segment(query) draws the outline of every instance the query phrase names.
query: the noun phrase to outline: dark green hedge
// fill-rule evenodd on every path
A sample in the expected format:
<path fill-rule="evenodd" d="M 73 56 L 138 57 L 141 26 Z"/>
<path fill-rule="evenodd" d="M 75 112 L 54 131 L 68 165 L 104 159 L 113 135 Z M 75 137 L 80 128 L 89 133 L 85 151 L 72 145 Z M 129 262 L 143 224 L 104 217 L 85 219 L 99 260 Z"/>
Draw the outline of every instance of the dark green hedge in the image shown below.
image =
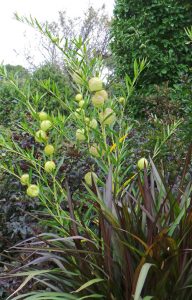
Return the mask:
<path fill-rule="evenodd" d="M 146 79 L 147 83 L 160 83 L 164 81 L 177 82 L 184 74 L 188 73 L 192 65 L 191 46 L 187 41 L 188 40 L 186 35 L 184 29 L 192 24 L 192 0 L 124 0 L 116 0 L 114 12 L 114 19 L 112 25 L 111 35 L 112 35 L 111 47 L 115 57 L 117 74 L 123 77 L 126 73 L 130 73 L 134 58 L 147 57 L 150 62 L 150 66 L 146 75 Z"/>

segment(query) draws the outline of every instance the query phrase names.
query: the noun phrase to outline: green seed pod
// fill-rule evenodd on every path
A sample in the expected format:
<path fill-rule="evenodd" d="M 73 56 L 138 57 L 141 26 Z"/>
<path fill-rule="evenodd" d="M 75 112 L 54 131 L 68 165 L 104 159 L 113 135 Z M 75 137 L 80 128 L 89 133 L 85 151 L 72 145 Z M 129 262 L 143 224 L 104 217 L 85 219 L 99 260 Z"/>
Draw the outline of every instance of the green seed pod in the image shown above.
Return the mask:
<path fill-rule="evenodd" d="M 43 111 L 39 112 L 38 116 L 39 114 L 39 118 L 42 122 L 43 121 L 48 119 L 48 114 L 46 112 Z"/>
<path fill-rule="evenodd" d="M 96 95 L 96 94 L 92 96 L 92 102 L 95 107 L 102 107 L 103 106 L 105 101 L 103 97 L 99 95 Z"/>
<path fill-rule="evenodd" d="M 104 124 L 105 125 L 110 125 L 115 122 L 116 118 L 116 116 L 114 112 L 111 108 L 106 108 L 104 112 L 102 112 L 99 114 L 100 122 Z"/>
<path fill-rule="evenodd" d="M 40 130 L 36 132 L 35 136 L 35 140 L 40 143 L 43 142 L 45 142 L 48 138 L 46 132 L 42 130 Z"/>
<path fill-rule="evenodd" d="M 84 134 L 85 133 L 84 129 L 77 129 L 76 134 L 76 139 L 80 141 L 84 141 L 86 138 Z"/>
<path fill-rule="evenodd" d="M 78 102 L 82 100 L 83 98 L 82 94 L 77 94 L 75 97 L 76 101 L 78 101 Z"/>
<path fill-rule="evenodd" d="M 105 99 L 104 100 L 104 101 L 108 99 L 108 93 L 104 90 L 102 90 L 95 93 L 96 96 L 100 96 Z"/>
<path fill-rule="evenodd" d="M 79 102 L 79 107 L 82 108 L 84 106 L 85 102 L 86 101 L 82 100 Z"/>
<path fill-rule="evenodd" d="M 87 117 L 85 117 L 85 123 L 88 124 L 90 123 L 90 119 Z"/>
<path fill-rule="evenodd" d="M 148 162 L 146 158 L 142 158 L 138 161 L 137 165 L 140 170 L 144 170 L 143 169 L 148 167 Z"/>
<path fill-rule="evenodd" d="M 81 108 L 80 108 L 76 109 L 76 111 L 74 113 L 75 117 L 78 118 L 80 117 Z"/>
<path fill-rule="evenodd" d="M 97 91 L 99 91 L 103 89 L 103 84 L 101 79 L 97 77 L 93 77 L 95 78 L 91 78 L 88 83 L 90 91 L 92 92 Z"/>
<path fill-rule="evenodd" d="M 29 185 L 29 178 L 30 180 L 29 174 L 23 174 L 20 179 L 21 184 L 25 186 L 25 185 Z"/>
<path fill-rule="evenodd" d="M 47 120 L 45 120 L 41 122 L 40 126 L 41 130 L 45 131 L 49 131 L 47 130 L 51 129 L 52 125 L 51 121 Z"/>
<path fill-rule="evenodd" d="M 37 185 L 33 184 L 31 184 L 27 189 L 27 195 L 31 197 L 37 197 L 39 194 L 39 187 Z"/>
<path fill-rule="evenodd" d="M 47 161 L 45 164 L 44 168 L 47 173 L 51 173 L 52 172 L 55 170 L 56 166 L 54 162 L 55 161 Z"/>
<path fill-rule="evenodd" d="M 119 97 L 118 102 L 119 100 L 119 103 L 124 105 L 125 103 L 125 98 L 123 97 Z"/>
<path fill-rule="evenodd" d="M 96 119 L 93 119 L 90 121 L 90 125 L 89 123 L 90 128 L 96 129 L 98 125 L 97 120 Z"/>
<path fill-rule="evenodd" d="M 49 144 L 47 145 L 46 146 L 44 149 L 45 154 L 48 155 L 48 156 L 53 154 L 55 150 L 53 146 L 54 145 Z"/>
<path fill-rule="evenodd" d="M 93 144 L 89 149 L 89 153 L 93 156 L 95 157 L 99 157 L 100 156 L 98 151 L 98 147 L 97 144 Z"/>

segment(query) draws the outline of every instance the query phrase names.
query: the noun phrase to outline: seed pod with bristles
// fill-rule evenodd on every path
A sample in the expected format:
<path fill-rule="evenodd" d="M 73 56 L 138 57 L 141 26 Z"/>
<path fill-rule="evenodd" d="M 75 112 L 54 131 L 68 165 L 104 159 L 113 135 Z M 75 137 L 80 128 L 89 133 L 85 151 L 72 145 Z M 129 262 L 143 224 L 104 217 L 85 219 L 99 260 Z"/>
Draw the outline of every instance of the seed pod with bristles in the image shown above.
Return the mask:
<path fill-rule="evenodd" d="M 90 79 L 88 83 L 90 91 L 92 92 L 99 91 L 103 89 L 103 84 L 101 79 L 97 77 L 94 77 Z"/>

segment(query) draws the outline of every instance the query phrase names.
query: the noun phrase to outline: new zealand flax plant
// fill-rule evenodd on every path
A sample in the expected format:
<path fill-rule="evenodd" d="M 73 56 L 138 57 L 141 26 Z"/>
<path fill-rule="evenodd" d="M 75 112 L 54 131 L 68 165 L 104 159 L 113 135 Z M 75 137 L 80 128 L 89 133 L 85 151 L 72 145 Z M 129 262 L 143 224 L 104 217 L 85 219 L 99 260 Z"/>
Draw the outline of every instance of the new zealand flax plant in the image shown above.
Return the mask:
<path fill-rule="evenodd" d="M 27 263 L 20 268 L 12 269 L 8 275 L 12 277 L 17 276 L 25 277 L 24 282 L 15 293 L 20 292 L 21 288 L 27 284 L 29 280 L 33 280 L 33 288 L 39 290 L 10 299 L 96 299 L 190 299 L 192 295 L 191 289 L 192 279 L 191 273 L 192 263 L 191 245 L 192 247 L 191 233 L 192 229 L 191 182 L 187 183 L 185 179 L 192 148 L 190 148 L 180 183 L 173 187 L 167 186 L 162 177 L 158 172 L 152 160 L 150 160 L 151 169 L 141 171 L 128 187 L 114 196 L 112 181 L 113 171 L 111 167 L 102 193 L 94 182 L 91 188 L 86 186 L 87 192 L 81 201 L 89 207 L 86 218 L 82 214 L 81 209 L 75 207 L 67 182 L 65 186 L 69 208 L 69 212 L 65 212 L 65 228 L 58 228 L 52 232 L 43 233 L 18 244 L 8 251 L 18 251 L 27 254 Z M 52 226 L 57 225 L 52 221 Z"/>

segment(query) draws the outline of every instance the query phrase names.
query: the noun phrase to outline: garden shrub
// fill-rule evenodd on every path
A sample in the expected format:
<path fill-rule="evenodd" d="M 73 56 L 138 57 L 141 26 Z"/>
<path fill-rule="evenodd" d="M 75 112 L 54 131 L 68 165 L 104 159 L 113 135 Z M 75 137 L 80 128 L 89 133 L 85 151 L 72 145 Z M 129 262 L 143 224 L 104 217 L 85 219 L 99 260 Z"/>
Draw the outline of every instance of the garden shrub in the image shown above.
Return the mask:
<path fill-rule="evenodd" d="M 49 84 L 50 85 L 55 84 L 55 90 L 59 91 L 62 98 L 68 97 L 74 94 L 73 88 L 70 84 L 69 76 L 64 76 L 64 72 L 58 66 L 47 63 L 47 64 L 40 66 L 32 72 L 30 73 L 25 69 L 20 66 L 5 65 L 6 69 L 9 75 L 13 80 L 17 79 L 17 87 L 7 82 L 2 78 L 0 80 L 0 123 L 6 127 L 10 127 L 19 121 L 22 121 L 22 117 L 23 117 L 21 109 L 20 109 L 18 100 L 20 95 L 18 88 L 19 88 L 25 85 L 33 91 L 34 98 L 39 96 L 34 94 L 42 93 L 41 104 L 41 109 L 46 106 L 53 110 L 59 110 L 58 103 L 56 108 L 57 101 L 52 94 L 49 94 L 46 90 L 44 86 Z"/>
<path fill-rule="evenodd" d="M 0 124 L 9 127 L 18 119 L 18 121 L 21 115 L 21 114 L 19 110 L 18 99 L 19 94 L 18 91 L 15 86 L 14 86 L 7 82 L 2 78 L 0 78 Z M 20 87 L 26 83 L 24 82 L 30 78 L 29 74 L 27 70 L 21 66 L 17 65 L 19 66 L 6 65 L 6 69 L 9 74 L 10 77 L 17 79 L 18 85 Z"/>
<path fill-rule="evenodd" d="M 61 69 L 62 68 L 54 64 L 49 63 L 45 63 L 47 64 L 41 65 L 36 69 L 33 72 L 31 78 L 31 90 L 38 93 L 46 93 L 46 95 L 41 99 L 41 108 L 45 107 L 54 111 L 57 104 L 57 110 L 58 108 L 58 103 L 57 101 L 52 94 L 47 93 L 44 87 L 44 86 L 48 81 L 50 85 L 55 84 L 55 88 L 60 92 L 61 98 L 69 97 L 74 93 L 73 90 L 72 86 L 71 86 L 69 77 L 66 72 L 66 74 L 64 74 L 65 71 Z"/>
<path fill-rule="evenodd" d="M 111 46 L 116 65 L 117 75 L 123 78 L 128 73 L 129 75 L 135 59 L 146 57 L 150 62 L 148 70 L 145 74 L 143 79 L 146 84 L 160 84 L 167 81 L 171 84 L 180 82 L 180 79 L 186 74 L 188 74 L 192 65 L 191 58 L 191 45 L 186 42 L 186 37 L 184 29 L 192 24 L 192 4 L 190 0 L 180 1 L 182 0 L 140 0 L 136 1 L 132 0 L 117 0 L 115 6 L 111 33 L 112 37 Z"/>

